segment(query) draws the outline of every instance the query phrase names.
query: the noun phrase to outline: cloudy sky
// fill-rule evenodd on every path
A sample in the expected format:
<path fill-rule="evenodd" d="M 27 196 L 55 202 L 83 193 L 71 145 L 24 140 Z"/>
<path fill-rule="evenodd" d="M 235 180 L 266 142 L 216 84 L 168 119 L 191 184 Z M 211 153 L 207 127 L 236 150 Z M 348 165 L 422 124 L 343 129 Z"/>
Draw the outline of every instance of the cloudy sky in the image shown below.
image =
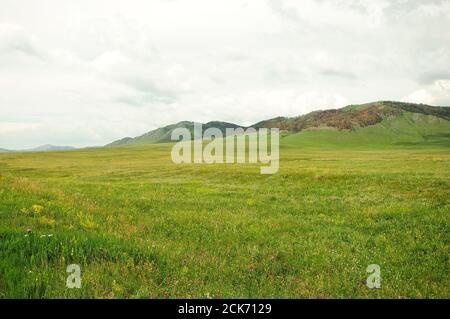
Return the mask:
<path fill-rule="evenodd" d="M 247 125 L 270 117 L 300 115 L 313 110 L 331 108 L 377 100 L 400 100 L 450 106 L 450 0 L 150 0 L 0 0 L 0 148 L 20 149 L 47 143 L 78 146 L 101 145 L 126 136 L 136 136 L 155 128 L 183 120 L 203 121 L 222 120 Z"/>

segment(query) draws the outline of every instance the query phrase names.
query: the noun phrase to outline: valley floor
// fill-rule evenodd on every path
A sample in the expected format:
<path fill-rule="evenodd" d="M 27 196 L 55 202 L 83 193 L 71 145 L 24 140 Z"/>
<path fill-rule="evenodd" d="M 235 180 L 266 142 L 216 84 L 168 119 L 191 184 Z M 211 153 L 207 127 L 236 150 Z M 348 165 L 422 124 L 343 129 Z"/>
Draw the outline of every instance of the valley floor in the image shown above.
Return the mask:
<path fill-rule="evenodd" d="M 383 298 L 390 297 L 425 298 L 450 297 L 449 241 L 450 217 L 450 148 L 430 148 L 370 150 L 320 150 L 282 147 L 279 173 L 272 175 L 260 175 L 259 165 L 176 165 L 170 160 L 170 145 L 147 146 L 40 153 L 0 153 L 0 298 L 170 298 L 270 297 L 285 298 Z M 66 289 L 66 266 L 77 263 L 81 268 L 81 289 Z M 381 268 L 381 289 L 368 289 L 366 267 L 377 263 Z"/>

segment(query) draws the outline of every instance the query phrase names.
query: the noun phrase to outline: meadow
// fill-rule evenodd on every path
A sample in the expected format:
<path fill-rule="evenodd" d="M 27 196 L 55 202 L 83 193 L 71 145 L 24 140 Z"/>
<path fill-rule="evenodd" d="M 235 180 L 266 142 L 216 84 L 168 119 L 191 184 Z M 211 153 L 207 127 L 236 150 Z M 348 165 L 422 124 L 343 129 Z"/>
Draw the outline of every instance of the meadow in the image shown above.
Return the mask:
<path fill-rule="evenodd" d="M 170 157 L 171 144 L 162 144 L 36 153 L 0 153 L 0 298 L 6 298 L 300 298 L 450 298 L 449 237 L 450 221 L 450 149 L 447 144 L 343 147 L 334 146 L 324 147 L 302 146 L 301 140 L 288 136 L 282 144 L 279 173 L 271 175 L 260 175 L 259 164 L 173 164 Z M 366 266 L 377 263 L 381 268 L 382 285 L 379 290 L 366 287 Z M 66 267 L 73 263 L 81 265 L 82 289 L 68 289 Z M 33 232 L 26 236 L 28 227 Z"/>

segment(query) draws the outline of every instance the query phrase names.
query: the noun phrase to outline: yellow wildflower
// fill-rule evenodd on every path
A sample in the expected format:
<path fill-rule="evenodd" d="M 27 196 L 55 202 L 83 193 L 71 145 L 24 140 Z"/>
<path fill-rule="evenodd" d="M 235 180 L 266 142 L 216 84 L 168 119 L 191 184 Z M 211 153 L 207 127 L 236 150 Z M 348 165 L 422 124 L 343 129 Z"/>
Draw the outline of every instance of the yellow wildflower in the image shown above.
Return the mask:
<path fill-rule="evenodd" d="M 43 209 L 44 207 L 40 205 L 35 204 L 33 205 L 32 206 L 32 210 L 36 213 L 40 213 Z"/>
<path fill-rule="evenodd" d="M 45 217 L 47 216 L 42 216 L 41 218 L 40 216 L 39 222 L 42 224 L 52 226 L 56 224 L 56 220 L 55 220 L 51 218 Z"/>

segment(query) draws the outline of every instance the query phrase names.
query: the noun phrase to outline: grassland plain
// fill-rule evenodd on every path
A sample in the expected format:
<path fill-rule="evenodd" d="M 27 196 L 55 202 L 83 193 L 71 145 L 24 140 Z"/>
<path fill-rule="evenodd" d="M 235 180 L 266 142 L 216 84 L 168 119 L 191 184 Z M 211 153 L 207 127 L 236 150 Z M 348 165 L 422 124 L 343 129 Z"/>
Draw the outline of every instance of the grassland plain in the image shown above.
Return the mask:
<path fill-rule="evenodd" d="M 447 137 L 443 143 L 410 145 L 345 147 L 339 143 L 319 148 L 310 147 L 303 142 L 303 135 L 283 137 L 279 173 L 272 175 L 260 175 L 259 164 L 174 165 L 170 158 L 171 144 L 166 144 L 39 153 L 0 153 L 0 298 L 113 298 L 238 297 L 323 298 L 450 297 L 449 244 L 450 150 Z M 66 266 L 72 263 L 81 264 L 82 289 L 66 289 Z M 373 263 L 381 265 L 382 288 L 370 290 L 366 286 L 366 267 Z M 27 227 L 32 229 L 32 235 L 25 236 Z"/>

